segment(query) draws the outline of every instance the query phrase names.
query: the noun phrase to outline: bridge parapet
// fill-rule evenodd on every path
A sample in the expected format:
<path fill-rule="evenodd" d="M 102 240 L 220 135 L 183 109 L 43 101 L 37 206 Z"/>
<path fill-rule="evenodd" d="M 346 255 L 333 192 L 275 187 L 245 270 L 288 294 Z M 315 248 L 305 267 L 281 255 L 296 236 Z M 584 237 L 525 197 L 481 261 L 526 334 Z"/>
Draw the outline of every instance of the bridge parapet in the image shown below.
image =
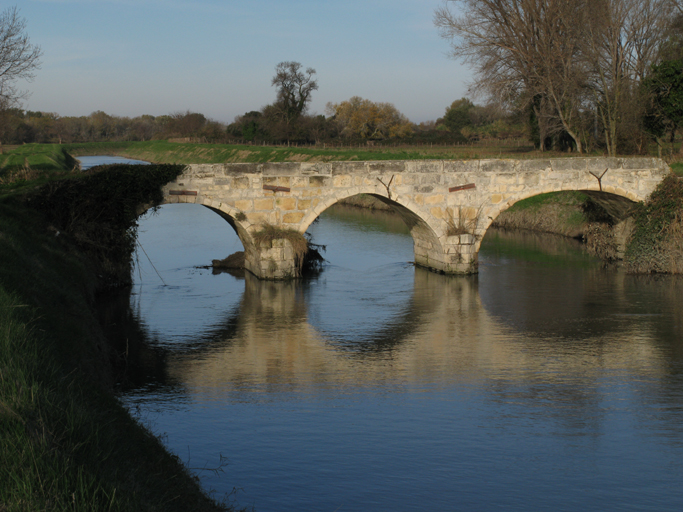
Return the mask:
<path fill-rule="evenodd" d="M 190 164 L 181 176 L 164 187 L 165 202 L 170 203 L 184 202 L 202 204 L 221 213 L 235 228 L 244 245 L 248 269 L 261 278 L 296 277 L 297 269 L 287 240 L 263 247 L 254 242 L 253 235 L 266 224 L 303 233 L 324 210 L 341 199 L 360 194 L 371 194 L 393 207 L 405 220 L 413 235 L 416 263 L 437 271 L 449 273 L 472 273 L 477 271 L 477 257 L 481 240 L 489 226 L 500 213 L 519 200 L 543 193 L 567 190 L 581 190 L 590 194 L 616 217 L 624 216 L 628 204 L 645 199 L 671 170 L 662 160 L 654 158 L 563 158 L 538 160 L 472 160 L 468 161 L 436 160 L 309 163 L 223 164 Z"/>

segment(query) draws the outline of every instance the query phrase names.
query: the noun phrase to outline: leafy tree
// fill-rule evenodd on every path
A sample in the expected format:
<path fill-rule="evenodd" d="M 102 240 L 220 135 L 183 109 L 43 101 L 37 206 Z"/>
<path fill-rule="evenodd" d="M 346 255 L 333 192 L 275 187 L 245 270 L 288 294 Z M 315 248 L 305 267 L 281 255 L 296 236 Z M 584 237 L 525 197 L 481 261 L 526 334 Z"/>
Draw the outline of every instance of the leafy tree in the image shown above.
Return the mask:
<path fill-rule="evenodd" d="M 461 134 L 461 130 L 466 127 L 471 127 L 473 123 L 469 113 L 476 107 L 468 98 L 462 98 L 462 99 L 454 101 L 446 110 L 443 120 L 443 122 L 450 131 L 454 134 Z"/>
<path fill-rule="evenodd" d="M 179 137 L 189 137 L 198 136 L 205 126 L 207 122 L 206 118 L 203 114 L 186 111 L 185 113 L 179 112 L 171 114 L 170 119 L 166 126 L 167 134 Z"/>
<path fill-rule="evenodd" d="M 412 125 L 408 119 L 396 109 L 392 103 L 378 103 L 355 96 L 346 101 L 336 104 L 328 103 L 326 108 L 329 115 L 333 116 L 341 135 L 345 137 L 356 137 L 367 139 L 402 138 L 413 134 Z"/>
<path fill-rule="evenodd" d="M 659 141 L 667 129 L 671 131 L 672 141 L 678 128 L 683 125 L 683 60 L 665 61 L 657 65 L 653 65 L 651 73 L 642 83 L 650 98 L 650 107 L 645 117 L 645 128 Z"/>
<path fill-rule="evenodd" d="M 240 116 L 236 116 L 234 122 L 229 125 L 227 130 L 229 134 L 235 137 L 251 141 L 258 139 L 262 139 L 266 138 L 266 133 L 263 127 L 264 119 L 262 113 L 258 111 L 251 111 Z"/>
<path fill-rule="evenodd" d="M 25 33 L 26 21 L 20 17 L 17 7 L 11 7 L 0 13 L 0 110 L 7 108 L 16 104 L 18 100 L 24 98 L 26 94 L 17 90 L 14 84 L 19 79 L 30 81 L 34 78 L 34 72 L 39 66 L 42 52 L 39 46 L 31 45 L 28 37 Z"/>

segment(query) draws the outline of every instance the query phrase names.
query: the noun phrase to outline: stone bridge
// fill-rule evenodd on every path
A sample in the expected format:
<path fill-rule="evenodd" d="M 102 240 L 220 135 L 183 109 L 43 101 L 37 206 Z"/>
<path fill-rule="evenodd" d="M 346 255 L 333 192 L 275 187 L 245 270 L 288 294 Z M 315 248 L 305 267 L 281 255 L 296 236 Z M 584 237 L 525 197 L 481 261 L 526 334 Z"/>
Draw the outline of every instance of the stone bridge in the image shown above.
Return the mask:
<path fill-rule="evenodd" d="M 165 203 L 194 203 L 204 205 L 224 217 L 235 229 L 245 249 L 245 266 L 251 272 L 261 279 L 284 279 L 298 276 L 301 262 L 290 240 L 292 232 L 303 234 L 315 219 L 329 207 L 342 199 L 359 194 L 369 194 L 392 206 L 408 225 L 413 238 L 415 263 L 438 272 L 457 274 L 477 273 L 478 251 L 486 230 L 500 213 L 519 200 L 544 193 L 577 189 L 588 194 L 618 220 L 625 219 L 631 203 L 645 200 L 671 169 L 661 160 L 652 158 L 561 158 L 540 160 L 477 160 L 463 161 L 441 160 L 342 162 L 318 163 L 214 164 L 190 164 L 177 179 L 163 188 Z M 274 226 L 268 239 L 257 235 L 269 226 Z"/>

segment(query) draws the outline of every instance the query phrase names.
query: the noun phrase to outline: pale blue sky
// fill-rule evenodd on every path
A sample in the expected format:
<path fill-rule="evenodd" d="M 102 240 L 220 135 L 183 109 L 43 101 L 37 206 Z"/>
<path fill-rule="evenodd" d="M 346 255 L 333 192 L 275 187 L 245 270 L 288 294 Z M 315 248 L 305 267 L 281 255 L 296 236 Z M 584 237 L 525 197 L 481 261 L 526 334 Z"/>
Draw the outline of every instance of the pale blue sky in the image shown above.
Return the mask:
<path fill-rule="evenodd" d="M 290 59 L 316 69 L 320 89 L 314 93 L 310 112 L 324 114 L 327 101 L 340 102 L 356 95 L 375 101 L 391 102 L 414 122 L 437 119 L 451 102 L 465 95 L 470 70 L 447 57 L 448 43 L 439 37 L 431 19 L 440 0 L 156 0 L 19 0 L 5 5 L 16 5 L 25 19 L 30 40 L 43 48 L 42 66 L 32 84 L 19 84 L 33 93 L 23 107 L 68 116 L 87 115 L 98 109 L 117 116 L 158 115 L 189 110 L 223 122 L 231 122 L 235 116 L 261 107 L 275 100 L 275 89 L 269 85 L 277 63 Z"/>

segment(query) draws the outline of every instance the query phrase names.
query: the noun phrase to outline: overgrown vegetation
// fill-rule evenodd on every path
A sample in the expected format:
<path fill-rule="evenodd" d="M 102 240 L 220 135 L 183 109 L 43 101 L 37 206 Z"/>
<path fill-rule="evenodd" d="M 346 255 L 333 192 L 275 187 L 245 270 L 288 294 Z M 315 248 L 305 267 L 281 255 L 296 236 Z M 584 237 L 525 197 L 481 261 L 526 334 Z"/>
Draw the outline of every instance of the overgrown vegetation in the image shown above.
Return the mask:
<path fill-rule="evenodd" d="M 634 210 L 635 227 L 626 252 L 625 263 L 628 271 L 634 273 L 683 273 L 683 180 L 674 176 L 668 176 L 651 195 L 647 202 L 638 204 Z"/>
<path fill-rule="evenodd" d="M 308 241 L 304 235 L 298 231 L 293 229 L 285 229 L 269 224 L 264 224 L 260 230 L 256 231 L 253 235 L 254 242 L 259 246 L 272 244 L 274 241 L 282 239 L 286 240 L 291 244 L 294 254 L 295 263 L 301 269 L 306 255 L 308 251 Z"/>
<path fill-rule="evenodd" d="M 294 229 L 285 229 L 269 224 L 264 224 L 261 229 L 254 233 L 253 238 L 255 243 L 260 246 L 269 245 L 278 240 L 286 240 L 291 244 L 294 254 L 294 261 L 301 274 L 305 274 L 307 272 L 320 270 L 322 264 L 324 260 L 319 251 L 325 251 L 325 246 L 312 243 L 305 235 Z"/>
<path fill-rule="evenodd" d="M 670 164 L 671 169 L 674 174 L 680 177 L 683 177 L 683 162 L 674 162 Z"/>
<path fill-rule="evenodd" d="M 99 278 L 96 266 L 74 245 L 70 236 L 58 236 L 44 217 L 17 196 L 0 198 L 0 357 L 0 511 L 98 510 L 127 511 L 147 510 L 152 511 L 226 510 L 204 494 L 195 478 L 189 474 L 177 458 L 166 451 L 161 442 L 133 420 L 111 393 L 112 376 L 108 360 L 113 357 L 93 309 Z"/>
<path fill-rule="evenodd" d="M 131 255 L 135 247 L 137 220 L 142 206 L 156 206 L 163 200 L 161 187 L 179 175 L 185 167 L 180 165 L 154 165 L 150 166 L 120 165 L 100 166 L 71 179 L 55 180 L 49 182 L 34 192 L 26 196 L 27 203 L 42 213 L 49 220 L 50 228 L 55 234 L 68 237 L 75 247 L 91 261 L 102 274 L 101 286 L 118 286 L 130 283 Z"/>
<path fill-rule="evenodd" d="M 456 216 L 451 208 L 447 208 L 448 217 L 446 221 L 448 226 L 446 234 L 449 236 L 468 234 L 474 234 L 474 231 L 478 223 L 481 212 L 481 207 L 477 210 L 473 208 L 458 207 L 457 210 L 457 214 Z"/>

